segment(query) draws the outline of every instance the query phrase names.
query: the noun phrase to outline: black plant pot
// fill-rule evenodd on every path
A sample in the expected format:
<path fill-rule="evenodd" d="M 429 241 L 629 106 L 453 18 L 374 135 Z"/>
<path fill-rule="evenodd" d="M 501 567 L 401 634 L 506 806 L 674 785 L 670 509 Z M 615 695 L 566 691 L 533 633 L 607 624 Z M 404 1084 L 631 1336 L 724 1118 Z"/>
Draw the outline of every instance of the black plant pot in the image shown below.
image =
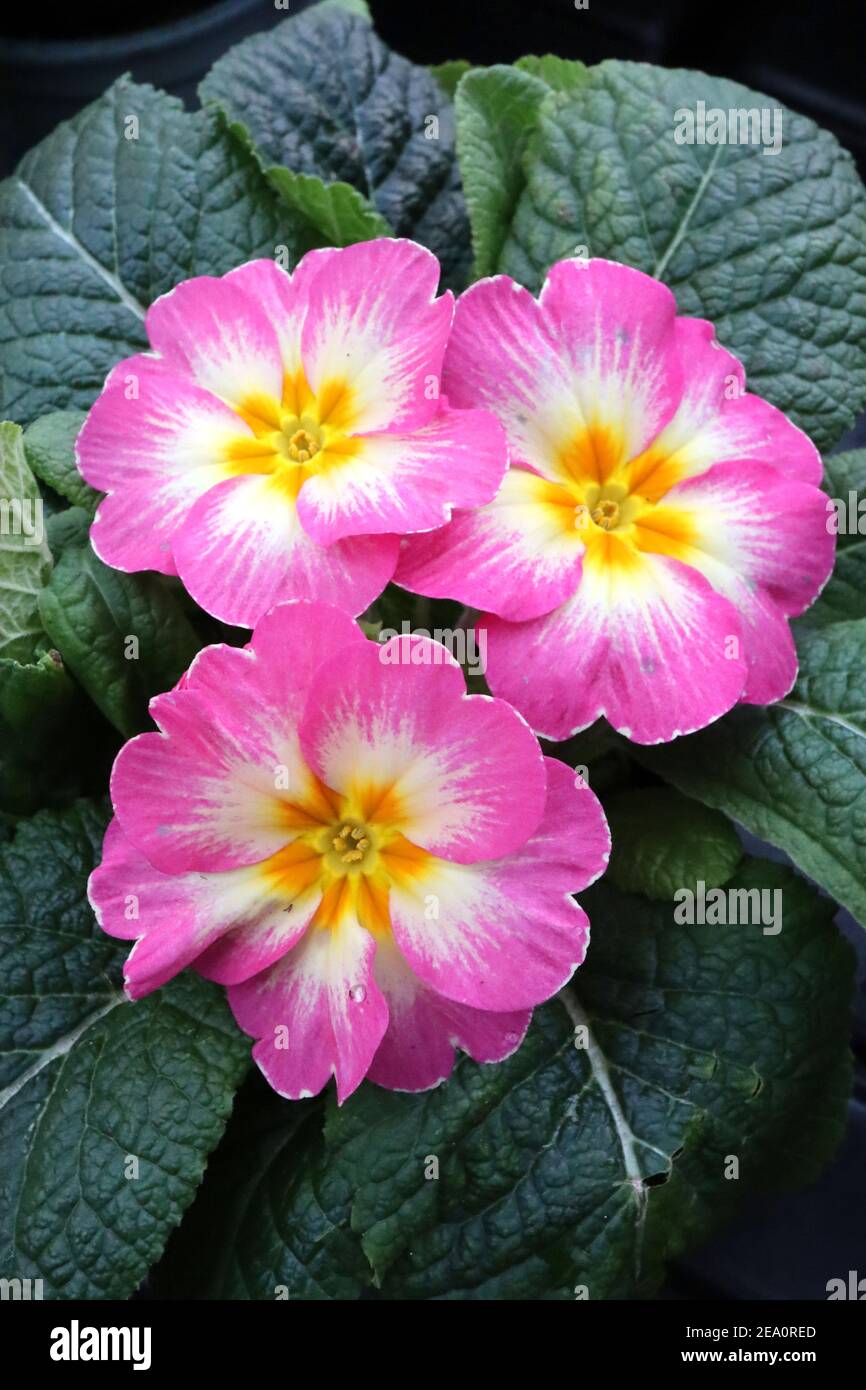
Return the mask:
<path fill-rule="evenodd" d="M 161 20 L 150 27 L 123 32 L 124 7 L 109 12 L 104 6 L 77 5 L 63 16 L 6 17 L 0 21 L 0 177 L 9 173 L 25 151 L 99 95 L 120 75 L 130 71 L 136 80 L 160 86 L 194 106 L 197 84 L 217 58 L 241 39 L 306 8 L 313 0 L 290 0 L 288 7 L 277 8 L 273 0 L 183 0 L 179 3 L 151 7 L 150 14 Z"/>

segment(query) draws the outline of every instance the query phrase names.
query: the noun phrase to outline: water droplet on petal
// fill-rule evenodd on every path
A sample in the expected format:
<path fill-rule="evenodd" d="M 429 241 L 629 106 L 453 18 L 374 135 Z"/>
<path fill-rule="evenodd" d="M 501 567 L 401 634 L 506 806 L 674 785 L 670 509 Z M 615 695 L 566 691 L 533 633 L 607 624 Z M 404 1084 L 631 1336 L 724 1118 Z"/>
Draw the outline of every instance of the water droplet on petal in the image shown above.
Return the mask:
<path fill-rule="evenodd" d="M 365 989 L 362 985 L 355 985 L 350 988 L 350 996 L 353 1001 L 357 1003 L 363 1003 L 367 995 Z"/>

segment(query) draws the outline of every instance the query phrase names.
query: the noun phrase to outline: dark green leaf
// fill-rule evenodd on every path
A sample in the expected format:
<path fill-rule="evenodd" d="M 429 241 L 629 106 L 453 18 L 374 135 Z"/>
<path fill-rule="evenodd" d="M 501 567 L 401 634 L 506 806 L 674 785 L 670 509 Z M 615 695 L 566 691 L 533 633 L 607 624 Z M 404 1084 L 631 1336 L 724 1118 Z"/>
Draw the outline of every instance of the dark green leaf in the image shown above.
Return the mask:
<path fill-rule="evenodd" d="M 60 556 L 49 583 L 40 596 L 40 609 L 45 630 L 76 678 L 114 726 L 127 737 L 149 726 L 147 703 L 153 695 L 173 687 L 201 645 L 165 579 L 153 573 L 125 574 L 103 565 L 88 544 L 69 544 Z"/>
<path fill-rule="evenodd" d="M 641 893 L 652 899 L 671 900 L 680 888 L 695 891 L 699 879 L 709 888 L 721 887 L 732 875 L 742 859 L 741 844 L 734 828 L 725 816 L 664 787 L 646 787 L 620 792 L 604 802 L 613 841 L 608 876 L 613 884 L 624 891 Z"/>
<path fill-rule="evenodd" d="M 837 530 L 837 554 L 833 574 L 818 600 L 797 622 L 797 629 L 820 627 L 839 622 L 866 618 L 866 450 L 856 450 L 831 456 L 825 460 L 824 488 L 834 505 L 828 508 L 828 523 Z"/>
<path fill-rule="evenodd" d="M 92 517 L 101 495 L 86 484 L 79 472 L 75 460 L 75 441 L 86 417 L 85 412 L 72 410 L 52 413 L 35 420 L 24 433 L 23 442 L 28 463 L 36 477 L 73 506 L 84 508 Z"/>
<path fill-rule="evenodd" d="M 683 792 L 727 814 L 754 833 L 784 850 L 805 873 L 814 879 L 866 926 L 866 661 L 866 619 L 799 633 L 800 675 L 790 696 L 767 708 L 741 707 L 700 733 L 655 748 L 632 748 L 632 754 Z"/>
<path fill-rule="evenodd" d="M 320 1102 L 287 1102 L 272 1092 L 258 1072 L 242 1088 L 224 1139 L 210 1163 L 200 1194 L 170 1245 L 154 1279 L 157 1296 L 221 1299 L 354 1299 L 370 1281 L 370 1270 L 358 1241 L 348 1227 L 353 1185 L 323 1164 L 322 1107 Z"/>
<path fill-rule="evenodd" d="M 98 806 L 80 803 L 63 814 L 44 812 L 19 828 L 15 838 L 0 847 L 0 1039 L 0 1263 L 5 1277 L 44 1280 L 44 1298 L 124 1299 L 134 1292 L 197 1190 L 208 1154 L 219 1139 L 248 1056 L 248 1045 L 234 1027 L 220 990 L 190 973 L 141 1003 L 124 1002 L 118 969 L 129 944 L 116 942 L 99 931 L 85 898 L 86 877 L 97 860 L 106 815 Z"/>
<path fill-rule="evenodd" d="M 56 651 L 49 651 L 27 665 L 7 658 L 0 658 L 0 809 L 24 815 L 41 806 L 66 799 L 70 788 L 69 767 L 73 741 L 68 738 L 69 722 L 81 712 L 77 704 L 80 698 Z M 79 742 L 83 732 L 79 726 L 75 743 Z"/>
<path fill-rule="evenodd" d="M 215 104 L 248 129 L 263 165 L 350 184 L 371 201 L 399 236 L 411 236 L 438 255 L 446 281 L 459 282 L 469 267 L 468 229 L 454 147 L 453 110 L 431 72 L 389 51 L 365 20 L 336 9 L 316 8 L 241 43 L 215 64 L 199 90 L 203 102 Z"/>
<path fill-rule="evenodd" d="M 274 256 L 278 247 L 285 247 L 291 264 L 309 245 L 309 226 L 279 198 L 248 151 L 232 137 L 215 111 L 187 113 L 176 99 L 122 77 L 103 97 L 53 132 L 21 161 L 14 175 L 0 186 L 0 381 L 4 382 L 0 408 L 27 423 L 51 409 L 89 406 L 115 361 L 147 345 L 143 322 L 146 306 L 181 280 L 201 273 L 220 274 L 255 256 Z"/>
<path fill-rule="evenodd" d="M 351 1221 L 388 1297 L 496 1299 L 624 1298 L 653 1291 L 663 1276 L 665 1262 L 730 1217 L 743 1196 L 812 1180 L 842 1138 L 850 1074 L 847 1012 L 852 986 L 852 953 L 831 924 L 832 908 L 781 866 L 751 862 L 730 886 L 783 893 L 783 930 L 765 936 L 760 925 L 676 926 L 669 906 L 622 896 L 605 883 L 585 895 L 594 930 L 589 955 L 568 997 L 539 1009 L 525 1044 L 504 1064 L 482 1067 L 463 1060 L 446 1086 L 412 1097 L 365 1086 L 327 1120 L 329 1159 L 355 1188 Z M 738 1179 L 731 1178 L 730 1158 L 738 1159 Z"/>

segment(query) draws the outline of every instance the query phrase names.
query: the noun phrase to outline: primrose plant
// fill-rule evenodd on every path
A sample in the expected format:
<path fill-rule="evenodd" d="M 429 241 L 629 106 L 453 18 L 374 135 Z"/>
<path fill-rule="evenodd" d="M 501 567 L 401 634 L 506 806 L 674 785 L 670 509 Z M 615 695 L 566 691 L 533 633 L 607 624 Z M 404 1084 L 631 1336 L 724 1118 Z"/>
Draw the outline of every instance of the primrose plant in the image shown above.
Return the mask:
<path fill-rule="evenodd" d="M 58 1298 L 130 1298 L 146 1276 L 155 1295 L 188 1298 L 629 1298 L 653 1295 L 670 1259 L 727 1221 L 745 1196 L 812 1181 L 840 1142 L 850 1084 L 851 951 L 833 920 L 839 907 L 866 924 L 866 590 L 861 549 L 866 452 L 837 447 L 866 403 L 866 195 L 848 153 L 811 121 L 725 79 L 611 60 L 594 67 L 548 55 L 481 69 L 456 61 L 429 71 L 386 49 L 361 4 L 327 0 L 228 51 L 203 81 L 199 111 L 125 77 L 30 153 L 0 188 L 0 872 L 4 1056 L 0 1132 L 12 1201 L 0 1206 L 0 1275 Z"/>

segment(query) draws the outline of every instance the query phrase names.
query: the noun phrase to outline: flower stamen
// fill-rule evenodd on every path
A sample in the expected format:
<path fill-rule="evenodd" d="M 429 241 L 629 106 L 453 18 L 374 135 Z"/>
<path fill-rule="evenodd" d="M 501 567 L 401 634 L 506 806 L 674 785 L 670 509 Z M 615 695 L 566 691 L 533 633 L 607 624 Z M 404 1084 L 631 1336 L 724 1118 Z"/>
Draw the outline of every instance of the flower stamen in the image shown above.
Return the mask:
<path fill-rule="evenodd" d="M 614 529 L 620 521 L 620 509 L 618 503 L 610 499 L 602 500 L 592 511 L 591 516 L 594 523 L 603 530 L 609 531 Z"/>
<path fill-rule="evenodd" d="M 299 428 L 289 437 L 287 451 L 289 457 L 294 461 L 300 463 L 306 463 L 318 453 L 320 448 L 319 443 L 309 431 L 303 428 Z"/>
<path fill-rule="evenodd" d="M 344 823 L 339 830 L 336 836 L 332 837 L 331 844 L 341 863 L 347 865 L 359 864 L 363 863 L 371 846 L 371 842 L 365 827 Z"/>

